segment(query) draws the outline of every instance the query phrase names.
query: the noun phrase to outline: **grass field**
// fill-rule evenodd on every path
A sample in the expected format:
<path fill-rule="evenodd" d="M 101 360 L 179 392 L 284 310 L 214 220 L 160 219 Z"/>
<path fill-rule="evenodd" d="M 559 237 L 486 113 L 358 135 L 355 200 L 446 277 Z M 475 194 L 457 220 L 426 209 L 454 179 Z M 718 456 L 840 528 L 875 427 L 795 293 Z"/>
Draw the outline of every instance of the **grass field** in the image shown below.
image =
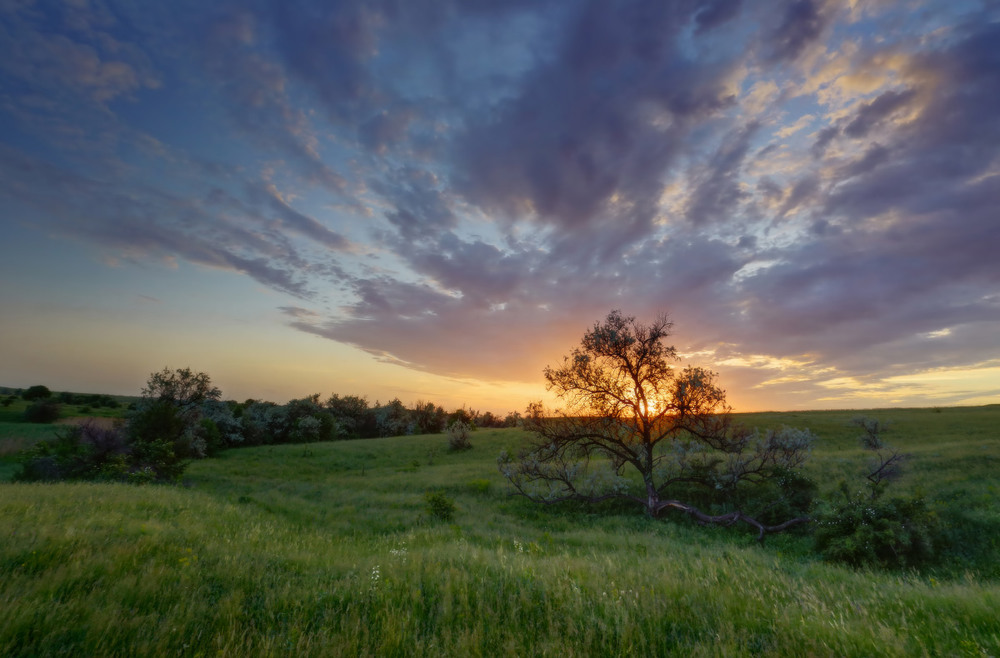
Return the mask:
<path fill-rule="evenodd" d="M 858 571 L 818 561 L 804 536 L 775 536 L 761 547 L 745 532 L 696 527 L 680 519 L 651 520 L 623 509 L 599 515 L 576 507 L 542 508 L 509 496 L 494 463 L 500 450 L 517 448 L 524 436 L 516 430 L 484 430 L 473 434 L 473 451 L 449 453 L 441 435 L 234 450 L 189 466 L 183 487 L 108 484 L 0 484 L 0 655 L 69 655 L 665 655 L 1000 656 L 1000 405 L 980 408 L 867 412 L 895 422 L 888 440 L 913 456 L 901 489 L 923 488 L 942 517 L 953 521 L 951 562 L 924 574 Z M 858 412 L 749 414 L 748 422 L 811 427 L 820 438 L 811 467 L 825 489 L 860 469 L 864 459 L 848 421 Z M 439 521 L 426 511 L 425 492 L 442 491 L 458 506 L 453 522 Z"/>

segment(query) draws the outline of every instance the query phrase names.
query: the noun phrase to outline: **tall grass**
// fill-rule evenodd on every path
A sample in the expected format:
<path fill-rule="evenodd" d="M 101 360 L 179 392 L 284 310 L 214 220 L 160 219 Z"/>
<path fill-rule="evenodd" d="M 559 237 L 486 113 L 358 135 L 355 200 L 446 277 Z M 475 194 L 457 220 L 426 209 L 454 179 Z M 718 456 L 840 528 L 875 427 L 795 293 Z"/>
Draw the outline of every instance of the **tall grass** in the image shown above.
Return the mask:
<path fill-rule="evenodd" d="M 924 573 L 859 572 L 818 562 L 793 534 L 759 545 L 744 533 L 696 527 L 679 519 L 651 520 L 627 508 L 596 513 L 579 507 L 542 508 L 508 496 L 495 465 L 496 454 L 524 440 L 516 430 L 492 430 L 473 433 L 470 452 L 448 453 L 445 435 L 234 450 L 190 466 L 185 487 L 136 487 L 114 484 L 0 484 L 0 655 L 46 655 L 499 655 L 1000 655 L 1000 577 L 974 555 L 966 558 L 969 569 Z M 929 492 L 944 491 L 943 509 L 966 507 L 981 515 L 983 526 L 997 532 L 996 461 L 1000 456 L 1000 408 L 878 413 L 897 417 L 896 444 L 914 455 L 910 468 Z M 818 471 L 850 475 L 858 457 L 847 413 L 824 412 L 795 419 L 782 415 L 757 415 L 747 420 L 812 426 L 822 438 L 814 458 Z M 452 524 L 440 522 L 426 511 L 425 492 L 443 491 L 458 507 Z"/>

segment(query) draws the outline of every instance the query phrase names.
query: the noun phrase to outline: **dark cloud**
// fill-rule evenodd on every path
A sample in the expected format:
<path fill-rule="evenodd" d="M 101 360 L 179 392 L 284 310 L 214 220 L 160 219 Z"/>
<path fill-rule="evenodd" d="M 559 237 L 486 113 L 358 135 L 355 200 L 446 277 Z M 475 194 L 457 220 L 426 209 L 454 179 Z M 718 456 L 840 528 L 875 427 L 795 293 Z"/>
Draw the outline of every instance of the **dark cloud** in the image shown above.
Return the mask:
<path fill-rule="evenodd" d="M 750 147 L 750 141 L 759 126 L 755 124 L 740 127 L 732 133 L 723 136 L 721 145 L 703 167 L 692 176 L 692 186 L 694 190 L 689 197 L 685 218 L 697 224 L 729 218 L 733 216 L 748 193 L 741 188 L 739 179 L 744 160 Z"/>
<path fill-rule="evenodd" d="M 914 57 L 907 74 L 922 85 L 903 95 L 882 95 L 854 116 L 867 127 L 854 131 L 859 138 L 903 103 L 922 103 L 912 121 L 879 128 L 879 140 L 848 164 L 837 168 L 814 210 L 851 228 L 839 233 L 819 232 L 819 238 L 786 249 L 782 263 L 758 273 L 743 284 L 750 310 L 745 328 L 761 350 L 774 351 L 778 335 L 787 353 L 814 351 L 822 345 L 823 360 L 851 373 L 943 366 L 949 357 L 970 364 L 996 352 L 987 339 L 961 346 L 951 339 L 928 344 L 915 337 L 950 326 L 989 326 L 1000 320 L 1000 303 L 983 292 L 1000 286 L 1000 268 L 993 253 L 1000 237 L 995 208 L 1000 207 L 1000 186 L 995 184 L 995 145 L 1000 142 L 1000 117 L 988 109 L 1000 102 L 1000 85 L 992 65 L 998 62 L 994 49 L 986 46 L 999 36 L 997 25 L 987 25 L 972 29 L 948 48 Z"/>
<path fill-rule="evenodd" d="M 286 229 L 312 239 L 332 250 L 341 251 L 348 249 L 350 245 L 349 241 L 343 236 L 331 230 L 316 220 L 296 210 L 283 200 L 271 189 L 263 189 L 260 185 L 248 186 L 248 192 L 250 199 L 270 210 Z"/>
<path fill-rule="evenodd" d="M 691 18 L 691 7 L 673 3 L 633 2 L 620 5 L 593 3 L 572 20 L 553 60 L 537 67 L 525 81 L 520 93 L 481 119 L 475 117 L 457 143 L 457 187 L 470 202 L 507 217 L 533 216 L 572 231 L 605 217 L 615 195 L 632 200 L 638 212 L 618 216 L 617 221 L 630 223 L 639 233 L 648 227 L 651 197 L 659 194 L 663 175 L 682 153 L 691 125 L 734 103 L 721 82 L 733 63 L 700 63 L 687 57 L 678 38 Z"/>
<path fill-rule="evenodd" d="M 324 312 L 285 303 L 278 308 L 292 327 L 366 350 L 378 358 L 445 375 L 528 380 L 570 348 L 584 328 L 615 306 L 639 314 L 672 311 L 683 346 L 732 363 L 794 359 L 809 375 L 794 393 L 814 400 L 820 378 L 848 375 L 875 386 L 884 375 L 1000 358 L 994 332 L 1000 319 L 997 154 L 1000 137 L 1000 26 L 983 11 L 961 23 L 946 3 L 906 15 L 878 2 L 852 14 L 836 2 L 634 1 L 617 2 L 263 1 L 204 7 L 186 0 L 175 12 L 151 8 L 154 15 L 112 0 L 106 9 L 77 5 L 40 10 L 0 7 L 0 36 L 10 48 L 0 63 L 0 194 L 10 217 L 63 237 L 93 242 L 123 260 L 176 259 L 241 273 Z M 746 367 L 737 381 L 766 387 L 770 369 Z"/>
<path fill-rule="evenodd" d="M 425 238 L 438 236 L 444 231 L 454 228 L 457 223 L 457 218 L 451 208 L 451 204 L 441 189 L 442 185 L 435 175 L 426 169 L 408 166 L 387 173 L 370 184 L 393 208 L 385 213 L 386 218 L 398 233 L 402 241 L 403 252 L 407 250 L 406 245 Z"/>
<path fill-rule="evenodd" d="M 733 19 L 739 14 L 742 2 L 739 0 L 711 0 L 703 4 L 704 5 L 695 13 L 696 32 L 700 33 L 724 24 Z"/>
<path fill-rule="evenodd" d="M 124 258 L 138 262 L 150 257 L 157 258 L 181 257 L 197 264 L 242 272 L 269 287 L 303 298 L 313 295 L 302 273 L 305 263 L 292 247 L 280 237 L 271 240 L 267 235 L 209 213 L 199 201 L 139 187 L 117 187 L 52 165 L 8 148 L 0 148 L 0 191 L 9 202 L 11 214 L 39 217 L 49 229 L 60 235 L 82 238 L 117 252 Z"/>
<path fill-rule="evenodd" d="M 825 12 L 821 0 L 796 0 L 786 3 L 779 25 L 767 35 L 766 43 L 772 60 L 792 60 L 800 56 L 806 48 L 821 37 L 829 19 Z"/>
<path fill-rule="evenodd" d="M 829 126 L 818 131 L 816 139 L 813 144 L 811 150 L 813 156 L 817 158 L 822 157 L 831 142 L 840 135 L 841 131 L 839 127 L 835 125 Z"/>
<path fill-rule="evenodd" d="M 857 111 L 854 117 L 844 128 L 843 133 L 850 137 L 856 138 L 865 137 L 873 127 L 913 101 L 917 95 L 914 90 L 897 91 L 885 92 L 872 101 L 864 104 Z"/>
<path fill-rule="evenodd" d="M 241 129 L 242 135 L 287 158 L 311 181 L 319 182 L 338 192 L 345 189 L 345 180 L 322 159 L 315 146 L 311 121 L 289 96 L 287 76 L 283 68 L 259 50 L 262 29 L 256 16 L 249 12 L 235 11 L 216 20 L 198 45 L 202 47 L 204 64 L 226 97 L 226 107 Z"/>

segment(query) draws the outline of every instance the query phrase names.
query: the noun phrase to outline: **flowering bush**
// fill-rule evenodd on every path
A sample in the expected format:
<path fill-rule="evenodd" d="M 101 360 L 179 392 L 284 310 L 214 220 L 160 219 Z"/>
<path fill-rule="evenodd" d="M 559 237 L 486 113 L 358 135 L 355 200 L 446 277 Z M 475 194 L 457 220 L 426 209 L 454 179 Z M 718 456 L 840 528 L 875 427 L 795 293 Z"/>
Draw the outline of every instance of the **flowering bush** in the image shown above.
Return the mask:
<path fill-rule="evenodd" d="M 846 563 L 855 566 L 874 566 L 886 568 L 909 568 L 928 562 L 934 556 L 934 541 L 938 528 L 937 518 L 921 497 L 882 499 L 872 500 L 863 494 L 850 498 L 841 505 L 822 510 L 816 516 L 814 535 L 815 547 L 827 560 Z"/>
<path fill-rule="evenodd" d="M 459 420 L 453 423 L 447 428 L 447 432 L 449 439 L 449 451 L 464 451 L 472 448 L 470 439 L 472 428 L 469 424 Z"/>

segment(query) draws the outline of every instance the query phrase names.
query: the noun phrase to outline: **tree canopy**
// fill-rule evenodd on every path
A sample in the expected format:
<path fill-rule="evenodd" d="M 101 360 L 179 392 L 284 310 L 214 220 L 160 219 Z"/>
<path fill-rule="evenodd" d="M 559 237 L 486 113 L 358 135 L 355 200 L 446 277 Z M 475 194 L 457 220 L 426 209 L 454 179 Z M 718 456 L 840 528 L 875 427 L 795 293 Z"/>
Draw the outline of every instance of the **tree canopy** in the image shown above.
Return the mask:
<path fill-rule="evenodd" d="M 580 344 L 557 366 L 544 369 L 548 386 L 567 406 L 550 414 L 538 403 L 529 406 L 523 426 L 534 436 L 518 456 L 500 455 L 500 469 L 519 494 L 546 503 L 574 500 L 594 503 L 611 499 L 634 501 L 653 517 L 673 509 L 687 514 L 702 523 L 724 524 L 745 523 L 757 529 L 760 537 L 805 522 L 813 485 L 796 472 L 808 456 L 813 437 L 809 431 L 784 428 L 762 432 L 735 423 L 715 373 L 695 366 L 678 371 L 672 364 L 678 360 L 676 349 L 664 343 L 673 325 L 665 314 L 646 325 L 615 310 L 585 333 Z"/>

